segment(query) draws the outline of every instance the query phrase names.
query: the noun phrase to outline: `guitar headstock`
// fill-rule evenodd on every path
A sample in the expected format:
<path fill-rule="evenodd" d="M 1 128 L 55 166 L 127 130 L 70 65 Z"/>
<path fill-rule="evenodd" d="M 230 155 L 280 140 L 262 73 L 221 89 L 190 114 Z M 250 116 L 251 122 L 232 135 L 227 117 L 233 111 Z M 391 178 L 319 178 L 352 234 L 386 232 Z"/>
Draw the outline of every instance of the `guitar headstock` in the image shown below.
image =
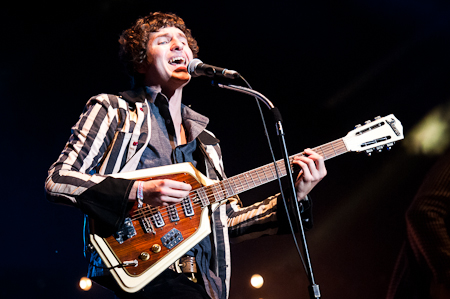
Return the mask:
<path fill-rule="evenodd" d="M 364 125 L 357 125 L 354 130 L 350 131 L 343 139 L 348 151 L 353 151 L 360 152 L 365 151 L 369 156 L 374 150 L 379 151 L 386 147 L 388 150 L 393 146 L 395 142 L 404 138 L 403 133 L 403 127 L 400 121 L 392 114 L 384 117 L 377 117 L 372 121 L 366 121 Z"/>

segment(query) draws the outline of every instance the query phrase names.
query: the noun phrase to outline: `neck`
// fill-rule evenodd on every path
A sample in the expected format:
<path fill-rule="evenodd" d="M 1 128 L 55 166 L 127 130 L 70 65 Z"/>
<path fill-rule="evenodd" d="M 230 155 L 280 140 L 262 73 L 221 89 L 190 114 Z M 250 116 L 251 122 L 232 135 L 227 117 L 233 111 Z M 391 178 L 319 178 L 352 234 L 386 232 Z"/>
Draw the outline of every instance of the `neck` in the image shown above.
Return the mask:
<path fill-rule="evenodd" d="M 182 142 L 182 137 L 180 134 L 182 121 L 181 112 L 182 92 L 182 88 L 177 88 L 174 92 L 170 93 L 171 97 L 159 86 L 147 86 L 147 92 L 151 97 L 154 102 L 157 94 L 162 93 L 167 98 L 169 105 L 169 109 L 173 122 L 177 136 L 178 143 Z"/>

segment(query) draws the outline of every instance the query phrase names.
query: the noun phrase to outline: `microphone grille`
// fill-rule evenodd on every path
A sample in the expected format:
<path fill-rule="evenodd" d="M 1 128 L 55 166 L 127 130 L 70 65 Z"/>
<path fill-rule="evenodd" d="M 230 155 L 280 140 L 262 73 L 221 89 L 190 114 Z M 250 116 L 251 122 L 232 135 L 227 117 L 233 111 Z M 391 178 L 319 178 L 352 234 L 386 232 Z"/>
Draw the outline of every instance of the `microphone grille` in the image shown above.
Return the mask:
<path fill-rule="evenodd" d="M 193 77 L 196 77 L 200 75 L 195 72 L 198 64 L 203 63 L 200 59 L 194 58 L 196 59 L 191 60 L 188 66 L 188 70 L 189 74 Z"/>

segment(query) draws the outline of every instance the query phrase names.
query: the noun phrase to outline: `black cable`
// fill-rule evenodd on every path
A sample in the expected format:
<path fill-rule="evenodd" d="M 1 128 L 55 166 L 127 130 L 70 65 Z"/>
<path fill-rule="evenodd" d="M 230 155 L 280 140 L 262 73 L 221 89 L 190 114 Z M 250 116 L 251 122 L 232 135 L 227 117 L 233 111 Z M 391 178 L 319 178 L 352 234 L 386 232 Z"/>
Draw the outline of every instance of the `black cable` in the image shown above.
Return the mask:
<path fill-rule="evenodd" d="M 276 173 L 281 195 L 282 196 L 285 209 L 290 228 L 293 237 L 294 243 L 306 273 L 310 273 L 308 272 L 307 267 L 300 249 L 298 243 L 292 223 L 292 222 L 287 205 L 284 194 L 280 176 L 277 165 L 276 160 L 271 143 L 268 133 L 266 123 L 261 107 L 260 102 L 257 97 L 255 97 L 256 101 L 260 114 L 263 124 L 264 130 L 269 147 Z M 239 75 L 241 79 L 245 82 L 249 89 L 253 89 L 252 88 L 242 75 Z M 286 169 L 287 172 L 291 170 Z"/>

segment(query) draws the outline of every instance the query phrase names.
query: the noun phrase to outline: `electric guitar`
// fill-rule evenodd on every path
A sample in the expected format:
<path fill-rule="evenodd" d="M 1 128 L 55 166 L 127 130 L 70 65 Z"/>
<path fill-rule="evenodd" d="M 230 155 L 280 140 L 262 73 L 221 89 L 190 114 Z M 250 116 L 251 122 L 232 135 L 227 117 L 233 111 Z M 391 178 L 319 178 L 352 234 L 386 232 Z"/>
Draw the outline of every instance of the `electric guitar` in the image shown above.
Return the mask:
<path fill-rule="evenodd" d="M 120 230 L 110 237 L 103 238 L 95 234 L 90 234 L 90 241 L 104 262 L 111 270 L 112 275 L 123 290 L 130 293 L 138 291 L 151 281 L 210 233 L 209 210 L 213 210 L 230 197 L 277 179 L 277 174 L 282 177 L 287 174 L 284 161 L 281 160 L 218 182 L 209 179 L 202 174 L 190 163 L 183 163 L 111 175 L 112 177 L 139 180 L 168 179 L 186 182 L 193 187 L 188 196 L 179 203 L 166 207 L 153 207 L 145 204 L 140 208 L 134 207 Z M 373 121 L 368 121 L 363 125 L 358 125 L 344 137 L 312 149 L 322 155 L 326 160 L 351 151 L 371 153 L 375 151 L 380 151 L 385 147 L 389 148 L 397 141 L 403 139 L 403 128 L 399 120 L 392 114 L 382 118 L 378 117 Z M 293 156 L 289 159 L 292 163 Z"/>

